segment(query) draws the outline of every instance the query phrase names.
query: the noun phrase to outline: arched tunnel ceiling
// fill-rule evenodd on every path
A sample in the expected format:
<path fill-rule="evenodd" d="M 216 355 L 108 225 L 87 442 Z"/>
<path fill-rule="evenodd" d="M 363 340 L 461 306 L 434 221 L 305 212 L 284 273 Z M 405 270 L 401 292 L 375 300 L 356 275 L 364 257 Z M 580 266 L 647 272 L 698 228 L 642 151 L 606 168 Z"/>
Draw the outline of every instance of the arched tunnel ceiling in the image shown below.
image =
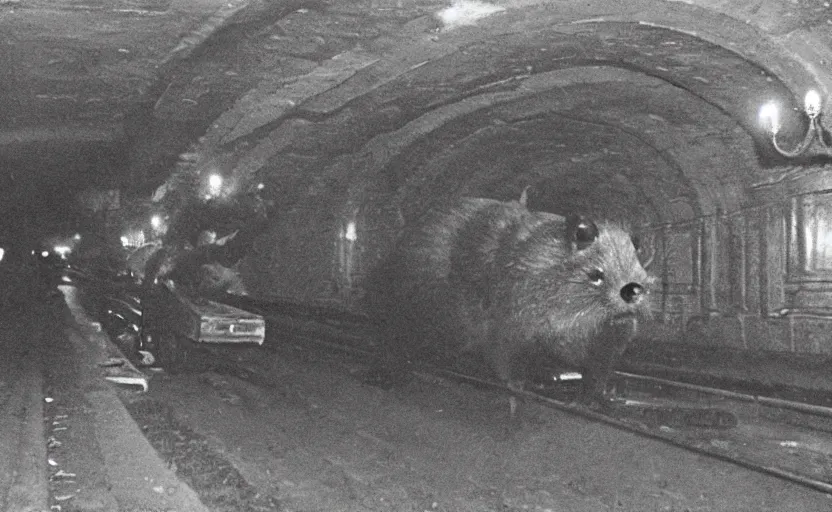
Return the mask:
<path fill-rule="evenodd" d="M 406 150 L 388 166 L 387 174 L 397 188 L 409 181 L 424 181 L 418 169 L 427 167 L 425 174 L 458 186 L 453 192 L 512 199 L 527 185 L 532 185 L 532 201 L 548 209 L 566 211 L 594 204 L 598 214 L 617 217 L 640 210 L 644 219 L 679 220 L 679 216 L 702 214 L 701 208 L 736 208 L 742 185 L 753 170 L 754 157 L 745 134 L 733 120 L 698 99 L 661 80 L 616 68 L 596 67 L 555 71 L 539 75 L 523 86 L 530 94 L 501 102 L 449 123 Z M 714 166 L 732 171 L 721 174 L 704 172 Z M 697 145 L 712 153 L 714 148 L 721 149 L 718 155 L 697 151 Z M 679 201 L 688 204 L 688 210 L 678 211 Z M 708 158 L 714 158 L 713 166 L 702 167 Z M 416 197 L 432 195 L 425 191 L 415 193 Z M 703 119 L 711 130 L 702 129 Z"/>
<path fill-rule="evenodd" d="M 507 10 L 457 30 L 442 30 L 433 15 L 448 4 L 399 0 L 326 4 L 322 2 L 181 3 L 171 2 L 98 8 L 93 35 L 83 35 L 95 6 L 70 2 L 47 6 L 34 3 L 0 11 L 0 27 L 6 35 L 0 53 L 3 69 L 5 131 L 0 134 L 0 152 L 20 154 L 48 138 L 78 139 L 104 133 L 99 139 L 128 147 L 121 171 L 120 185 L 147 192 L 166 179 L 180 153 L 195 147 L 209 161 L 223 161 L 226 172 L 269 178 L 286 208 L 318 182 L 359 195 L 354 182 L 381 177 L 399 193 L 429 193 L 418 188 L 434 179 L 450 191 L 514 197 L 526 185 L 533 184 L 532 200 L 559 208 L 574 200 L 613 216 L 638 204 L 639 216 L 667 222 L 744 204 L 744 188 L 773 158 L 755 123 L 758 106 L 772 97 L 793 108 L 794 87 L 811 84 L 815 64 L 801 68 L 775 40 L 710 6 L 706 8 L 645 0 L 622 7 L 616 3 L 498 2 Z M 824 27 L 826 18 L 794 8 L 801 22 L 789 29 Z M 54 31 L 56 9 L 76 31 Z M 766 30 L 786 32 L 773 11 Z M 702 33 L 688 30 L 692 22 Z"/>
<path fill-rule="evenodd" d="M 237 148 L 283 132 L 293 140 L 278 152 L 299 154 L 318 160 L 321 167 L 342 155 L 361 153 L 368 141 L 385 134 L 385 142 L 410 154 L 408 167 L 397 158 L 390 173 L 417 175 L 427 159 L 452 150 L 457 163 L 445 165 L 436 188 L 469 193 L 495 193 L 495 183 L 511 179 L 513 187 L 497 195 L 518 194 L 525 184 L 569 180 L 563 190 L 572 191 L 550 199 L 590 202 L 583 207 L 612 206 L 606 214 L 619 215 L 632 204 L 653 204 L 653 221 L 677 220 L 682 216 L 737 208 L 743 201 L 743 186 L 759 166 L 751 135 L 762 90 L 788 98 L 786 91 L 762 70 L 732 53 L 695 37 L 658 28 L 627 23 L 591 24 L 510 33 L 463 45 L 379 80 L 373 64 L 327 92 L 300 104 L 281 95 L 281 90 L 268 87 L 250 92 L 240 106 L 223 117 L 209 136 L 210 145 Z M 390 139 L 389 133 L 399 131 L 401 140 L 412 138 L 405 126 L 421 118 L 437 117 L 431 139 L 441 143 L 424 145 L 413 138 L 414 147 Z M 492 138 L 469 135 L 500 121 L 505 127 Z M 498 167 L 490 156 L 499 145 L 512 164 Z M 485 188 L 478 191 L 458 178 L 468 170 Z M 295 125 L 285 123 L 287 119 L 310 121 L 298 138 L 292 135 Z M 606 192 L 620 197 L 624 189 L 640 194 L 612 202 Z M 417 191 L 415 197 L 436 195 L 435 189 Z M 615 188 L 625 176 L 632 187 Z M 263 104 L 280 106 L 264 115 Z M 409 51 L 402 56 L 405 63 L 414 58 Z M 525 163 L 528 175 L 516 175 Z M 533 123 L 527 117 L 550 119 Z"/>

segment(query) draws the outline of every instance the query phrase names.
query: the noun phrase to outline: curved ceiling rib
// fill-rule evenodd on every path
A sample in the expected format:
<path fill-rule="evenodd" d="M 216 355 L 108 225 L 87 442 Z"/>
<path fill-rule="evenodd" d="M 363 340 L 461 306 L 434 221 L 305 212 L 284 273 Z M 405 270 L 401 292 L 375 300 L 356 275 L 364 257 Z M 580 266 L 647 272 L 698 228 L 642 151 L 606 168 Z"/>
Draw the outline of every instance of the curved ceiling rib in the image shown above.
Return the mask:
<path fill-rule="evenodd" d="M 753 124 L 758 102 L 765 93 L 788 95 L 785 87 L 762 69 L 731 51 L 688 34 L 631 23 L 602 23 L 551 27 L 534 31 L 502 33 L 486 40 L 482 34 L 450 51 L 426 54 L 427 59 L 402 70 L 390 70 L 395 55 L 372 65 L 364 63 L 347 79 L 310 98 L 298 100 L 298 91 L 268 85 L 250 91 L 231 114 L 213 125 L 203 150 L 235 153 L 233 159 L 244 164 L 246 173 L 291 173 L 268 162 L 281 160 L 281 155 L 295 155 L 314 160 L 323 175 L 343 171 L 342 159 L 368 152 L 374 153 L 371 170 L 357 170 L 351 180 L 367 179 L 390 161 L 401 161 L 395 154 L 455 119 L 476 124 L 472 111 L 506 111 L 498 105 L 537 101 L 544 104 L 539 110 L 619 127 L 622 132 L 646 141 L 645 147 L 627 152 L 658 152 L 677 169 L 662 178 L 667 182 L 685 177 L 696 191 L 653 198 L 655 203 L 678 202 L 682 196 L 698 200 L 691 211 L 702 213 L 735 209 L 743 203 L 741 187 L 759 171 L 755 144 L 762 136 Z M 273 109 L 271 118 L 262 105 L 292 105 Z"/>

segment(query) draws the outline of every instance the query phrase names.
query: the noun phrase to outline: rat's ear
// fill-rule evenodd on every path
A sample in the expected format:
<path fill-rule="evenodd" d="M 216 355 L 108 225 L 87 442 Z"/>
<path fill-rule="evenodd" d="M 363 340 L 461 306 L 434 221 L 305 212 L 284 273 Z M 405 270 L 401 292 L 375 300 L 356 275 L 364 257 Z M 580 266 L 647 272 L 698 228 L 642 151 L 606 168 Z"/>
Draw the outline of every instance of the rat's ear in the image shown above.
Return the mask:
<path fill-rule="evenodd" d="M 580 251 L 585 249 L 591 245 L 597 239 L 599 232 L 595 223 L 590 219 L 584 216 L 575 214 L 572 214 L 567 217 L 566 226 L 566 238 L 573 249 Z"/>

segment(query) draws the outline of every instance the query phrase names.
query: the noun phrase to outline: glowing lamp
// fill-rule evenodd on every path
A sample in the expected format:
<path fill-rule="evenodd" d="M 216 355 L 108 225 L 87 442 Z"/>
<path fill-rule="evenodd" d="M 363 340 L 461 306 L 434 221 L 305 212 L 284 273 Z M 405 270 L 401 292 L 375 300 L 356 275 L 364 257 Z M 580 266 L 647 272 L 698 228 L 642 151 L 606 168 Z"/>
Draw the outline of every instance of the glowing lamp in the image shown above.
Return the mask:
<path fill-rule="evenodd" d="M 807 115 L 812 119 L 818 117 L 821 111 L 822 104 L 820 94 L 815 90 L 811 90 L 807 92 L 804 101 L 804 108 Z"/>
<path fill-rule="evenodd" d="M 779 121 L 779 109 L 776 103 L 771 100 L 760 108 L 758 117 L 763 127 L 773 135 L 777 134 L 780 128 Z"/>
<path fill-rule="evenodd" d="M 767 103 L 760 108 L 759 119 L 762 125 L 770 134 L 770 138 L 773 148 L 781 155 L 788 158 L 792 158 L 800 156 L 807 152 L 810 148 L 815 148 L 813 153 L 832 157 L 832 145 L 829 141 L 829 133 L 821 123 L 822 111 L 822 100 L 819 92 L 813 89 L 808 91 L 804 98 L 804 112 L 809 121 L 809 127 L 801 142 L 792 149 L 783 148 L 777 140 L 777 135 L 781 128 L 778 107 L 774 102 Z"/>
<path fill-rule="evenodd" d="M 348 240 L 353 242 L 357 240 L 356 226 L 354 221 L 350 221 L 347 225 L 344 237 Z"/>
<path fill-rule="evenodd" d="M 219 196 L 221 194 L 223 183 L 223 179 L 221 175 L 215 174 L 211 174 L 208 179 L 208 196 L 215 197 Z"/>
<path fill-rule="evenodd" d="M 505 10 L 507 8 L 478 0 L 454 0 L 452 5 L 436 13 L 437 19 L 441 21 L 445 30 L 449 30 L 460 26 L 473 25 L 480 19 Z"/>

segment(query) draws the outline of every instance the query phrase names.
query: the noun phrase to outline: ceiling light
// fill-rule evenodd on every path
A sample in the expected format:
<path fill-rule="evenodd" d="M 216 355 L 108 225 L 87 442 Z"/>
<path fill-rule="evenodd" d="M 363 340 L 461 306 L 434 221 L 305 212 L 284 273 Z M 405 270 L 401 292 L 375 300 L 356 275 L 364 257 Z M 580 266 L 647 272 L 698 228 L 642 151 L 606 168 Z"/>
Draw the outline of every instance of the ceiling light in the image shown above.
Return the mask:
<path fill-rule="evenodd" d="M 770 133 L 772 145 L 779 154 L 788 158 L 798 157 L 808 152 L 810 148 L 815 148 L 809 156 L 819 154 L 832 157 L 832 145 L 829 132 L 821 123 L 822 111 L 822 102 L 820 94 L 815 90 L 809 90 L 805 96 L 804 101 L 804 112 L 809 120 L 809 127 L 801 142 L 792 149 L 783 148 L 777 140 L 777 135 L 780 130 L 779 108 L 776 103 L 772 102 L 767 103 L 760 108 L 759 119 L 764 128 Z"/>
<path fill-rule="evenodd" d="M 208 188 L 206 196 L 210 198 L 211 197 L 218 197 L 221 195 L 224 181 L 222 176 L 218 174 L 211 174 L 208 178 Z"/>
<path fill-rule="evenodd" d="M 761 107 L 759 111 L 759 119 L 764 128 L 773 135 L 776 135 L 780 128 L 779 121 L 779 107 L 775 102 L 771 101 Z"/>
<path fill-rule="evenodd" d="M 440 11 L 436 14 L 437 18 L 441 21 L 445 30 L 449 30 L 460 26 L 469 25 L 473 25 L 480 19 L 505 10 L 507 8 L 478 0 L 456 0 L 448 7 Z"/>
<path fill-rule="evenodd" d="M 357 240 L 357 236 L 356 225 L 354 221 L 350 221 L 347 225 L 345 230 L 344 237 L 349 241 L 353 242 Z"/>

